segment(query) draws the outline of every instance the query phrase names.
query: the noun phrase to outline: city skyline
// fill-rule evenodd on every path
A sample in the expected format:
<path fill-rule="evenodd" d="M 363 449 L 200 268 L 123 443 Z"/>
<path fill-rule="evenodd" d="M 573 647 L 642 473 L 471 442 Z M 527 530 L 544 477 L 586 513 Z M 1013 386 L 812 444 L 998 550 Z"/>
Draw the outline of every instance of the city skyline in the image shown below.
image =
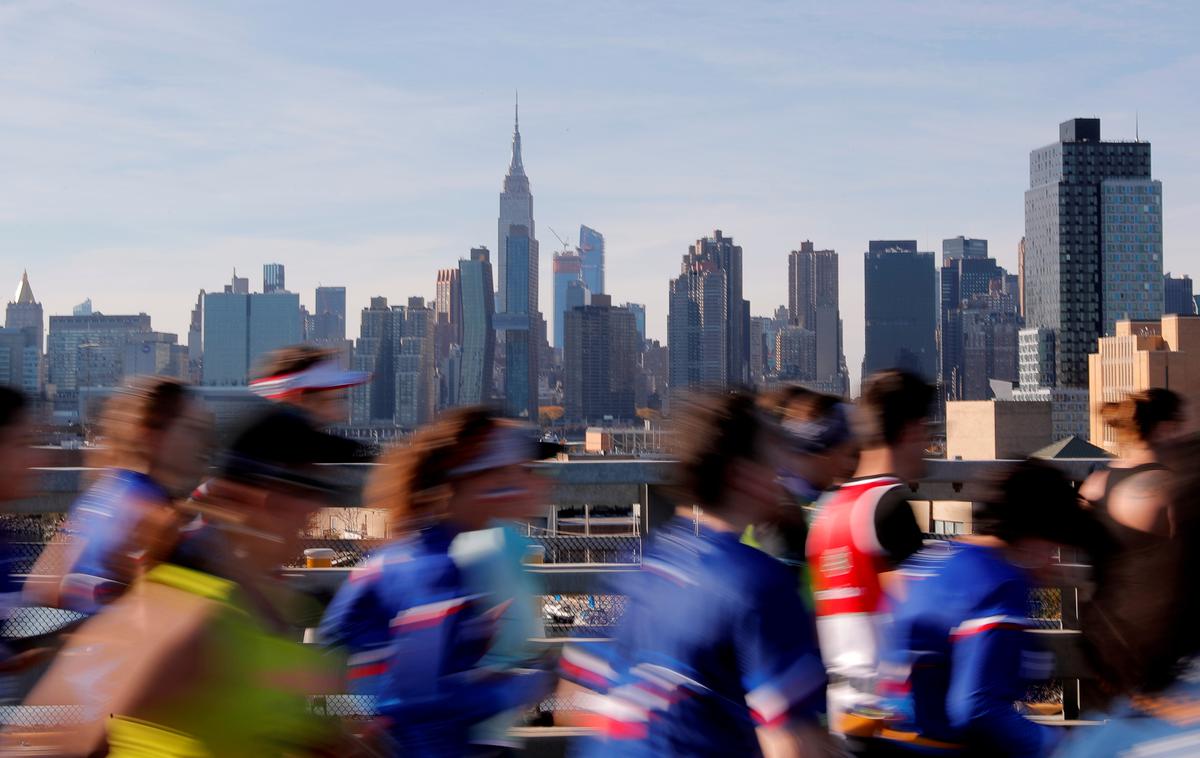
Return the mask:
<path fill-rule="evenodd" d="M 1053 10 L 994 4 L 967 11 L 929 3 L 899 15 L 868 6 L 808 12 L 755 6 L 733 13 L 709 7 L 691 17 L 646 10 L 635 32 L 620 32 L 631 11 L 532 10 L 523 28 L 490 38 L 497 11 L 482 6 L 413 18 L 379 7 L 378 30 L 340 19 L 357 44 L 323 37 L 326 10 L 304 7 L 279 31 L 271 13 L 241 15 L 227 7 L 81 9 L 76 17 L 49 19 L 18 3 L 0 15 L 0 48 L 12 74 L 0 87 L 15 116 L 5 130 L 11 180 L 0 193 L 0 226 L 11 283 L 27 268 L 49 317 L 90 296 L 104 314 L 149 313 L 158 329 L 184 335 L 197 289 L 237 268 L 250 273 L 275 260 L 288 266 L 288 287 L 307 303 L 316 284 L 347 286 L 348 335 L 372 295 L 432 297 L 436 273 L 489 239 L 498 181 L 508 160 L 512 89 L 522 90 L 524 161 L 536 183 L 542 227 L 589 224 L 606 235 L 606 288 L 617 301 L 646 302 L 648 337 L 666 338 L 666 286 L 689 242 L 717 227 L 736 238 L 745 251 L 745 295 L 757 317 L 786 302 L 786 254 L 808 238 L 839 252 L 846 359 L 856 383 L 864 336 L 861 251 L 870 239 L 913 238 L 924 251 L 955 233 L 986 239 L 999 264 L 1015 271 L 1029 150 L 1054 141 L 1054 124 L 1078 116 L 1100 116 L 1110 139 L 1150 139 L 1164 196 L 1164 268 L 1195 274 L 1200 223 L 1200 158 L 1190 134 L 1200 62 L 1190 52 L 1179 10 L 1149 14 L 1080 5 Z M 565 61 L 556 46 L 535 50 L 554 26 L 592 21 L 598 54 Z M 686 40 L 714 23 L 730 35 L 722 54 L 694 49 Z M 1131 46 L 1115 57 L 1105 52 L 1104 40 L 1155 38 L 1155 50 Z M 804 57 L 783 42 L 787 31 L 803 30 L 810 44 Z M 403 46 L 383 39 L 400 22 L 414 25 Z M 550 303 L 549 255 L 542 258 L 540 301 Z M 416 83 L 417 66 L 441 68 L 428 84 Z M 829 40 L 850 28 L 856 32 L 840 51 Z M 912 52 L 900 67 L 882 49 Z M 827 54 L 827 66 L 811 72 L 804 62 Z M 795 113 L 821 112 L 796 128 Z M 364 40 L 372 53 L 344 54 Z M 938 76 L 952 62 L 959 74 Z"/>

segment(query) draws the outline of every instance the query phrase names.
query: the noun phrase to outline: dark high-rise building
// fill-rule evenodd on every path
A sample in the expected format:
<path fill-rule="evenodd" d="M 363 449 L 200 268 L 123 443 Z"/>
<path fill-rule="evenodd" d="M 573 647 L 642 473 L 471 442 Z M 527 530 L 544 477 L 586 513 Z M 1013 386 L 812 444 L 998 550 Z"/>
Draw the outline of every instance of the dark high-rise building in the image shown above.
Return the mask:
<path fill-rule="evenodd" d="M 513 227 L 521 227 L 525 238 L 533 242 L 536 251 L 536 239 L 533 215 L 533 201 L 529 180 L 523 167 L 521 136 L 519 130 L 519 109 L 514 109 L 514 128 L 510 165 L 504 180 L 499 202 L 498 235 L 498 288 L 495 299 L 497 313 L 516 312 L 507 305 L 507 290 L 510 278 L 507 239 Z M 525 262 L 530 268 L 536 292 L 537 254 Z M 537 311 L 536 304 L 530 313 Z"/>
<path fill-rule="evenodd" d="M 5 329 L 22 336 L 19 366 L 19 381 L 13 378 L 17 373 L 17 367 L 10 364 L 8 384 L 19 388 L 31 397 L 40 396 L 42 387 L 42 352 L 44 348 L 45 323 L 42 305 L 34 297 L 27 275 L 24 271 L 13 300 L 6 305 Z M 8 340 L 11 349 L 17 338 L 9 336 Z"/>
<path fill-rule="evenodd" d="M 862 372 L 864 378 L 875 372 L 890 368 L 904 368 L 918 373 L 932 383 L 938 378 L 938 355 L 936 343 L 936 321 L 937 313 L 935 285 L 934 256 L 933 252 L 919 252 L 914 240 L 871 241 L 865 257 L 865 351 Z"/>
<path fill-rule="evenodd" d="M 1058 386 L 1084 388 L 1088 386 L 1088 355 L 1095 350 L 1100 336 L 1111 332 L 1116 319 L 1159 319 L 1163 309 L 1162 280 L 1161 183 L 1151 179 L 1151 145 L 1147 142 L 1102 142 L 1099 118 L 1077 118 L 1061 123 L 1059 141 L 1030 152 L 1030 187 L 1025 194 L 1024 296 L 1026 323 L 1032 328 L 1053 331 Z"/>
<path fill-rule="evenodd" d="M 634 314 L 636 320 L 639 338 L 644 342 L 646 338 L 646 317 L 645 304 L 627 302 L 619 306 L 630 311 Z"/>
<path fill-rule="evenodd" d="M 986 240 L 967 238 L 960 236 L 943 240 L 943 266 L 947 261 L 963 259 L 988 258 L 988 245 Z"/>
<path fill-rule="evenodd" d="M 587 289 L 581 275 L 582 265 L 580 256 L 574 252 L 563 251 L 554 254 L 552 261 L 553 291 L 554 347 L 561 351 L 564 346 L 564 333 L 565 313 L 572 308 L 587 303 Z M 574 290 L 568 298 L 568 289 Z"/>
<path fill-rule="evenodd" d="M 814 332 L 801 326 L 789 325 L 779 330 L 776 336 L 775 354 L 778 365 L 778 377 L 784 380 L 807 383 L 812 382 L 816 379 L 816 362 L 817 338 Z"/>
<path fill-rule="evenodd" d="M 674 344 L 669 333 L 673 364 L 681 366 L 695 362 L 699 370 L 687 369 L 680 375 L 681 383 L 672 382 L 673 388 L 680 390 L 692 386 L 683 376 L 695 374 L 703 385 L 744 386 L 749 382 L 749 325 L 748 302 L 743 299 L 743 261 L 742 248 L 734 244 L 733 239 L 716 230 L 711 237 L 699 239 L 690 248 L 681 265 L 681 279 L 689 278 L 698 280 L 676 288 L 674 279 L 671 290 L 685 295 L 694 303 L 689 315 L 680 310 L 676 325 L 678 329 L 700 329 L 702 354 L 694 359 L 687 348 L 674 355 Z M 720 372 L 714 372 L 709 365 L 719 358 L 725 364 Z M 710 291 L 718 283 L 724 289 L 720 294 Z M 713 322 L 718 315 L 723 319 L 723 325 Z"/>
<path fill-rule="evenodd" d="M 717 229 L 712 236 L 698 240 L 683 258 L 680 277 L 671 280 L 668 333 L 671 361 L 670 384 L 675 392 L 701 387 L 745 386 L 750 380 L 749 303 L 742 298 L 742 249 Z"/>
<path fill-rule="evenodd" d="M 588 290 L 593 294 L 605 294 L 605 239 L 601 233 L 582 224 L 579 233 L 579 254 L 581 261 L 581 277 Z"/>
<path fill-rule="evenodd" d="M 476 404 L 488 402 L 491 398 L 495 337 L 493 322 L 494 304 L 492 269 L 487 247 L 471 249 L 470 257 L 459 261 L 460 286 L 462 303 L 462 339 L 457 398 L 459 404 Z"/>
<path fill-rule="evenodd" d="M 984 400 L 992 397 L 988 379 L 1016 380 L 1017 332 L 1021 325 L 1018 309 L 1017 282 L 995 260 L 987 256 L 987 241 L 960 237 L 943 240 L 943 262 L 940 274 L 940 323 L 941 367 L 940 381 L 944 400 Z"/>
<path fill-rule="evenodd" d="M 496 329 L 503 333 L 504 357 L 504 407 L 507 415 L 536 422 L 538 415 L 538 381 L 540 360 L 540 345 L 537 334 L 539 313 L 537 305 L 538 287 L 537 265 L 538 245 L 525 226 L 513 225 L 505 236 L 507 269 L 504 273 L 506 298 L 505 310 L 496 315 Z"/>
<path fill-rule="evenodd" d="M 318 342 L 325 343 L 341 342 L 346 339 L 346 288 L 338 286 L 318 286 L 315 291 L 314 311 L 312 315 L 313 321 L 313 330 L 311 338 Z"/>
<path fill-rule="evenodd" d="M 1185 275 L 1179 278 L 1173 277 L 1168 272 L 1164 278 L 1164 313 L 1168 314 L 1189 315 L 1195 315 L 1197 311 L 1193 291 L 1193 283 L 1189 276 Z"/>
<path fill-rule="evenodd" d="M 839 263 L 837 253 L 832 250 L 815 250 L 812 241 L 804 241 L 799 249 L 789 253 L 788 266 L 789 301 L 788 309 L 790 323 L 812 332 L 816 341 L 811 380 L 824 390 L 843 395 L 849 387 L 845 375 L 839 300 Z"/>
<path fill-rule="evenodd" d="M 370 379 L 367 383 L 351 388 L 351 422 L 358 425 L 392 422 L 395 415 L 394 313 L 385 297 L 372 297 L 368 308 L 364 308 L 361 313 L 360 332 L 354 351 L 354 369 L 369 373 Z"/>
<path fill-rule="evenodd" d="M 729 385 L 729 310 L 727 274 L 712 260 L 697 260 L 689 255 L 684 258 L 683 268 L 679 277 L 670 281 L 668 318 L 669 384 L 673 392 L 678 393 L 706 387 L 724 387 Z"/>
<path fill-rule="evenodd" d="M 285 275 L 285 269 L 284 264 L 278 263 L 269 263 L 263 265 L 263 293 L 286 292 Z"/>
<path fill-rule="evenodd" d="M 394 306 L 392 318 L 393 338 L 392 352 L 395 374 L 394 388 L 395 392 L 395 425 L 405 429 L 414 429 L 430 422 L 434 414 L 437 390 L 434 334 L 435 310 L 426 306 L 424 298 L 411 297 L 406 306 Z"/>
<path fill-rule="evenodd" d="M 635 393 L 640 346 L 634 314 L 627 309 L 612 307 L 610 295 L 594 295 L 591 304 L 571 309 L 565 313 L 564 382 L 565 411 L 568 418 L 586 421 L 598 421 L 610 419 L 633 419 L 635 412 Z"/>

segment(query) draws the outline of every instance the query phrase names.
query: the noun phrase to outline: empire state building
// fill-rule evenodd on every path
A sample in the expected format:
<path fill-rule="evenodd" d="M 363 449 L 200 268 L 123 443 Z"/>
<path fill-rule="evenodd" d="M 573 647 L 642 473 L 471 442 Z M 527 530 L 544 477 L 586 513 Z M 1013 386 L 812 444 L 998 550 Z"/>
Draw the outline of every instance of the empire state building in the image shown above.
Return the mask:
<path fill-rule="evenodd" d="M 532 241 L 536 240 L 533 216 L 533 199 L 530 189 L 530 184 L 522 163 L 521 140 L 519 129 L 519 106 L 515 106 L 511 161 L 505 178 L 499 200 L 498 235 L 497 255 L 498 259 L 498 282 L 496 304 L 497 313 L 510 312 L 507 295 L 512 274 L 508 270 L 508 241 L 511 227 L 520 226 L 526 228 L 523 237 Z M 511 310 L 532 313 L 537 313 L 538 269 L 537 256 L 530 256 L 528 295 L 519 299 L 527 300 L 528 307 L 516 307 Z"/>

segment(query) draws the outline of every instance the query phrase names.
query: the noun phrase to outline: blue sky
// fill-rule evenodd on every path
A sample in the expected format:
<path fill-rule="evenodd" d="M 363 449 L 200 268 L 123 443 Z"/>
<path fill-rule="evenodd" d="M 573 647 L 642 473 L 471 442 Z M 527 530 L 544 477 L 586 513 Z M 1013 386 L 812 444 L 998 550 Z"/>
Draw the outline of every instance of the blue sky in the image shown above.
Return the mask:
<path fill-rule="evenodd" d="M 841 253 L 841 297 L 848 363 L 856 374 L 862 353 L 862 254 L 871 238 L 914 238 L 936 251 L 942 238 L 960 234 L 987 238 L 1000 262 L 1015 268 L 1030 149 L 1056 140 L 1058 123 L 1072 116 L 1099 115 L 1106 138 L 1133 138 L 1135 115 L 1154 148 L 1154 174 L 1164 185 L 1165 261 L 1170 270 L 1200 275 L 1200 47 L 1200 8 L 1191 2 L 755 2 L 167 3 L 82 3 L 11 0 L 0 5 L 0 280 L 16 283 L 24 267 L 49 313 L 61 313 L 88 296 L 104 312 L 147 311 L 158 329 L 183 333 L 198 288 L 219 289 L 235 266 L 258 283 L 263 262 L 285 262 L 290 286 L 309 304 L 316 284 L 345 284 L 352 312 L 380 293 L 397 302 L 434 292 L 434 274 L 480 243 L 494 246 L 498 195 L 509 152 L 513 90 L 520 88 L 526 167 L 532 182 L 542 257 L 542 304 L 549 311 L 549 258 L 557 244 L 548 228 L 573 237 L 581 222 L 605 232 L 609 245 L 608 283 L 615 300 L 646 302 L 650 335 L 665 338 L 667 285 L 690 241 L 719 227 L 745 247 L 746 293 L 758 315 L 786 301 L 786 254 L 807 238 Z"/>

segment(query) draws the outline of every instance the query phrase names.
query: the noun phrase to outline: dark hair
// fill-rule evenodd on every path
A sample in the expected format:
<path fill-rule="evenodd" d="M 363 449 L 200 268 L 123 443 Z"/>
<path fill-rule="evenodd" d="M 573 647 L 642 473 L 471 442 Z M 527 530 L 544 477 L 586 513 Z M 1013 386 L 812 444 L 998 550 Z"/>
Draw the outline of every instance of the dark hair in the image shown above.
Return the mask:
<path fill-rule="evenodd" d="M 507 423 L 484 406 L 473 406 L 449 410 L 432 424 L 420 429 L 406 446 L 395 448 L 383 456 L 368 485 L 366 501 L 374 507 L 391 511 L 393 522 L 398 525 L 415 525 L 428 518 L 449 493 L 447 489 L 452 483 L 451 472 L 480 455 L 487 437 L 494 431 Z"/>
<path fill-rule="evenodd" d="M 0 386 L 0 430 L 23 420 L 27 406 L 26 398 L 20 391 L 6 386 Z"/>
<path fill-rule="evenodd" d="M 255 373 L 254 380 L 301 372 L 313 366 L 330 360 L 336 357 L 336 352 L 309 345 L 297 345 L 281 348 L 270 352 L 259 365 Z"/>
<path fill-rule="evenodd" d="M 857 436 L 864 447 L 881 447 L 896 444 L 905 429 L 909 424 L 922 422 L 928 418 L 935 398 L 935 389 L 918 375 L 904 370 L 890 369 L 872 375 L 866 382 L 856 406 L 854 427 Z"/>
<path fill-rule="evenodd" d="M 772 415 L 780 419 L 794 419 L 802 421 L 818 420 L 828 415 L 838 404 L 843 402 L 842 398 L 814 391 L 799 385 L 788 385 L 779 389 L 762 394 L 759 406 Z"/>
<path fill-rule="evenodd" d="M 150 446 L 155 442 L 147 437 L 147 433 L 163 430 L 180 416 L 191 396 L 187 385 L 177 380 L 164 377 L 141 376 L 131 380 L 105 403 L 100 420 L 100 436 L 105 440 L 96 464 L 104 466 L 126 467 L 138 460 L 149 460 L 160 452 Z"/>
<path fill-rule="evenodd" d="M 675 430 L 676 454 L 679 461 L 679 472 L 676 489 L 680 499 L 709 508 L 719 506 L 724 498 L 730 465 L 739 460 L 754 460 L 758 454 L 760 433 L 766 429 L 763 420 L 756 407 L 754 395 L 739 391 L 730 393 L 702 393 L 688 400 Z"/>
<path fill-rule="evenodd" d="M 1182 420 L 1183 400 L 1178 394 L 1170 390 L 1161 388 L 1154 388 L 1130 394 L 1120 401 L 1104 403 L 1101 407 L 1101 415 L 1105 423 L 1113 428 L 1119 439 L 1127 441 L 1147 442 L 1162 423 Z"/>
<path fill-rule="evenodd" d="M 978 534 L 994 536 L 1010 544 L 1024 538 L 1039 538 L 1065 545 L 1076 545 L 1092 534 L 1087 525 L 1089 517 L 1081 507 L 1078 495 L 1070 480 L 1058 469 L 1042 461 L 1027 459 L 1011 466 L 989 483 L 988 494 L 975 507 L 973 531 Z"/>

